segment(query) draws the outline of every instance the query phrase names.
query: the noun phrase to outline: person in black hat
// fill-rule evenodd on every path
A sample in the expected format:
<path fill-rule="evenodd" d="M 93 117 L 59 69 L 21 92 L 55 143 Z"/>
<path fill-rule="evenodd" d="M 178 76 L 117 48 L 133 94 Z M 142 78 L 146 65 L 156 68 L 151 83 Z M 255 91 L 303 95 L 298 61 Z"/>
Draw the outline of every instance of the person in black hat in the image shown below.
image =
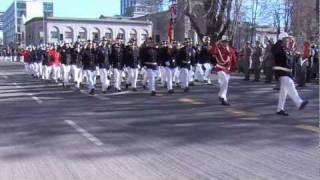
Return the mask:
<path fill-rule="evenodd" d="M 124 48 L 122 44 L 120 44 L 119 38 L 112 47 L 111 49 L 110 60 L 113 68 L 114 82 L 114 86 L 116 90 L 116 91 L 121 92 L 121 84 L 122 78 L 121 76 L 123 71 L 124 65 Z"/>
<path fill-rule="evenodd" d="M 146 47 L 142 47 L 140 51 L 141 64 L 145 66 L 146 68 L 147 78 L 149 89 L 151 92 L 151 96 L 155 96 L 156 95 L 155 78 L 155 74 L 157 70 L 158 65 L 157 63 L 157 59 L 158 53 L 154 42 L 152 38 L 148 38 L 146 43 Z"/>
<path fill-rule="evenodd" d="M 165 71 L 163 72 L 165 76 L 165 81 L 168 91 L 169 95 L 170 94 L 174 93 L 173 88 L 173 76 L 175 65 L 175 64 L 172 57 L 171 48 L 169 48 L 167 41 L 163 41 L 161 46 L 159 50 L 158 57 L 158 63 L 162 65 L 165 69 Z"/>
<path fill-rule="evenodd" d="M 61 49 L 60 49 L 62 69 L 63 73 L 63 87 L 66 88 L 70 86 L 69 79 L 70 79 L 71 67 L 71 54 L 72 54 L 71 50 L 72 50 L 69 43 L 65 43 Z"/>
<path fill-rule="evenodd" d="M 131 39 L 128 44 L 125 48 L 124 52 L 125 56 L 124 63 L 128 70 L 128 76 L 126 84 L 126 88 L 129 88 L 130 84 L 132 88 L 132 91 L 137 91 L 137 87 L 138 71 L 139 64 L 140 60 L 139 53 L 139 49 L 137 46 L 137 44 L 136 39 Z"/>
<path fill-rule="evenodd" d="M 82 54 L 82 57 L 83 69 L 86 76 L 88 85 L 89 92 L 92 96 L 93 95 L 95 94 L 95 90 L 96 72 L 96 52 L 91 41 L 88 41 L 87 45 Z"/>
<path fill-rule="evenodd" d="M 179 49 L 177 57 L 177 65 L 180 69 L 180 76 L 181 86 L 184 90 L 184 92 L 188 92 L 189 90 L 189 83 L 190 75 L 189 71 L 190 69 L 195 63 L 196 50 L 195 49 L 192 45 L 192 43 L 190 39 L 185 39 L 184 44 L 184 46 L 180 49 Z"/>
<path fill-rule="evenodd" d="M 100 77 L 100 79 L 102 87 L 102 93 L 104 93 L 105 94 L 107 89 L 110 89 L 110 81 L 108 77 L 108 73 L 110 69 L 111 64 L 109 56 L 110 56 L 111 50 L 112 49 L 109 49 L 106 38 L 103 38 L 103 39 L 100 46 L 97 49 L 97 63 L 99 67 Z"/>

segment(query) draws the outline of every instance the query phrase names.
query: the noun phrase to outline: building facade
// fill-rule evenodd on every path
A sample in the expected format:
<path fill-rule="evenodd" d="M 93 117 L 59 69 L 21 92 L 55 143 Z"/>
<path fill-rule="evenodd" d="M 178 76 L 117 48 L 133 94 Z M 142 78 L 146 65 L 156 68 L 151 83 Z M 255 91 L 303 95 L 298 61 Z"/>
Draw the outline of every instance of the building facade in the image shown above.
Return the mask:
<path fill-rule="evenodd" d="M 163 6 L 162 5 L 168 0 L 121 0 L 121 16 L 136 17 L 143 16 L 152 13 L 159 12 L 163 10 Z"/>
<path fill-rule="evenodd" d="M 5 13 L 1 12 L 0 13 L 0 46 L 3 45 L 3 14 Z"/>
<path fill-rule="evenodd" d="M 25 30 L 24 23 L 28 20 L 34 17 L 38 17 L 43 16 L 50 17 L 54 15 L 54 11 L 53 6 L 54 0 L 14 0 L 12 4 L 9 7 L 4 13 L 4 20 L 3 24 L 4 28 L 3 30 L 4 38 L 4 44 L 11 46 L 16 46 L 25 43 Z"/>
<path fill-rule="evenodd" d="M 45 19 L 45 21 L 41 18 L 34 18 L 30 20 L 26 23 L 26 45 L 38 45 L 44 43 L 59 43 L 68 42 L 85 41 L 90 40 L 97 41 L 101 40 L 102 37 L 106 37 L 110 39 L 120 39 L 126 43 L 132 38 L 137 39 L 138 46 L 148 37 L 152 34 L 152 22 L 148 21 L 143 21 L 133 20 L 114 18 L 94 19 L 80 18 L 64 18 L 50 17 Z M 44 29 L 45 34 L 42 34 Z"/>

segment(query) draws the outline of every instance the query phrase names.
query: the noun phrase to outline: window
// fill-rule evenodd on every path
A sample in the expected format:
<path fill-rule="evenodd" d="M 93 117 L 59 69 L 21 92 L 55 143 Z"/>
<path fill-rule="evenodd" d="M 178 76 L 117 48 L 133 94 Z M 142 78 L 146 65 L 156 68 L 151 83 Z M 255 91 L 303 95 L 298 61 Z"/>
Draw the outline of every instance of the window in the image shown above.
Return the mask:
<path fill-rule="evenodd" d="M 107 29 L 106 34 L 105 32 L 105 37 L 108 39 L 113 39 L 113 34 L 111 29 Z"/>
<path fill-rule="evenodd" d="M 26 3 L 24 2 L 17 2 L 17 8 L 20 9 L 26 9 Z"/>
<path fill-rule="evenodd" d="M 53 28 L 50 33 L 51 38 L 54 39 L 58 39 L 59 37 L 59 29 L 57 27 L 53 27 Z"/>
<path fill-rule="evenodd" d="M 79 34 L 78 38 L 81 40 L 87 40 L 87 30 L 86 29 L 82 27 L 81 29 L 80 27 Z"/>
<path fill-rule="evenodd" d="M 125 40 L 125 31 L 122 29 L 120 29 L 118 33 L 117 38 L 121 40 Z"/>

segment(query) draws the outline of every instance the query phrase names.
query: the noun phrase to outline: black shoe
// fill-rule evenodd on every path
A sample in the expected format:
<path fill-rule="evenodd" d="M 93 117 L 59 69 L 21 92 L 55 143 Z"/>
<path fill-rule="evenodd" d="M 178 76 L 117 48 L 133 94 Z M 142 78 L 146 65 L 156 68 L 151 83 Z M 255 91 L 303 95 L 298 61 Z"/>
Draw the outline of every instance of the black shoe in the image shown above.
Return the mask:
<path fill-rule="evenodd" d="M 132 91 L 135 92 L 137 91 L 137 88 L 133 88 Z"/>
<path fill-rule="evenodd" d="M 282 111 L 278 111 L 276 114 L 284 116 L 289 116 L 289 114 L 284 110 L 280 110 Z"/>
<path fill-rule="evenodd" d="M 113 87 L 109 86 L 107 88 L 108 91 L 112 89 L 111 88 Z"/>
<path fill-rule="evenodd" d="M 126 84 L 125 88 L 128 89 L 130 85 L 128 84 Z"/>
<path fill-rule="evenodd" d="M 107 92 L 106 91 L 102 91 L 102 94 L 106 94 Z"/>
<path fill-rule="evenodd" d="M 95 93 L 95 90 L 93 89 L 92 89 L 89 94 L 92 95 L 96 94 Z"/>
<path fill-rule="evenodd" d="M 195 86 L 195 83 L 194 82 L 190 82 L 189 85 L 190 86 Z"/>
<path fill-rule="evenodd" d="M 121 92 L 121 89 L 117 89 L 117 92 Z"/>
<path fill-rule="evenodd" d="M 275 87 L 275 88 L 272 89 L 274 90 L 280 90 L 280 88 L 279 87 Z"/>
<path fill-rule="evenodd" d="M 156 96 L 156 92 L 154 91 L 152 91 L 150 95 L 152 96 Z"/>
<path fill-rule="evenodd" d="M 224 98 L 219 97 L 219 101 L 221 102 L 221 105 L 226 106 L 230 106 L 230 102 L 229 104 Z"/>
<path fill-rule="evenodd" d="M 303 110 L 309 102 L 307 101 L 303 101 L 300 106 L 299 109 L 299 110 Z"/>
<path fill-rule="evenodd" d="M 143 84 L 143 89 L 146 90 L 147 89 L 145 84 L 144 86 Z"/>
<path fill-rule="evenodd" d="M 174 90 L 170 90 L 169 89 L 168 94 L 174 94 Z"/>
<path fill-rule="evenodd" d="M 176 85 L 177 88 L 181 88 L 180 84 L 178 82 Z"/>
<path fill-rule="evenodd" d="M 184 90 L 185 93 L 189 92 L 189 87 L 186 87 Z"/>
<path fill-rule="evenodd" d="M 260 80 L 254 80 L 254 82 L 260 82 Z"/>

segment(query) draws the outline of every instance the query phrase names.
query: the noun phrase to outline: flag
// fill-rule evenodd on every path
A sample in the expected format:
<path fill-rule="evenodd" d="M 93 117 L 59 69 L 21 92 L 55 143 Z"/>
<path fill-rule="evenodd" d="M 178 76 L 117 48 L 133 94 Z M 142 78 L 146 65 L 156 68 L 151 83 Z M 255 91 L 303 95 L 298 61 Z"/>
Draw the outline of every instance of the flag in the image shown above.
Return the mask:
<path fill-rule="evenodd" d="M 173 19 L 172 17 L 171 17 L 168 28 L 168 41 L 171 43 L 173 39 L 174 24 Z"/>

